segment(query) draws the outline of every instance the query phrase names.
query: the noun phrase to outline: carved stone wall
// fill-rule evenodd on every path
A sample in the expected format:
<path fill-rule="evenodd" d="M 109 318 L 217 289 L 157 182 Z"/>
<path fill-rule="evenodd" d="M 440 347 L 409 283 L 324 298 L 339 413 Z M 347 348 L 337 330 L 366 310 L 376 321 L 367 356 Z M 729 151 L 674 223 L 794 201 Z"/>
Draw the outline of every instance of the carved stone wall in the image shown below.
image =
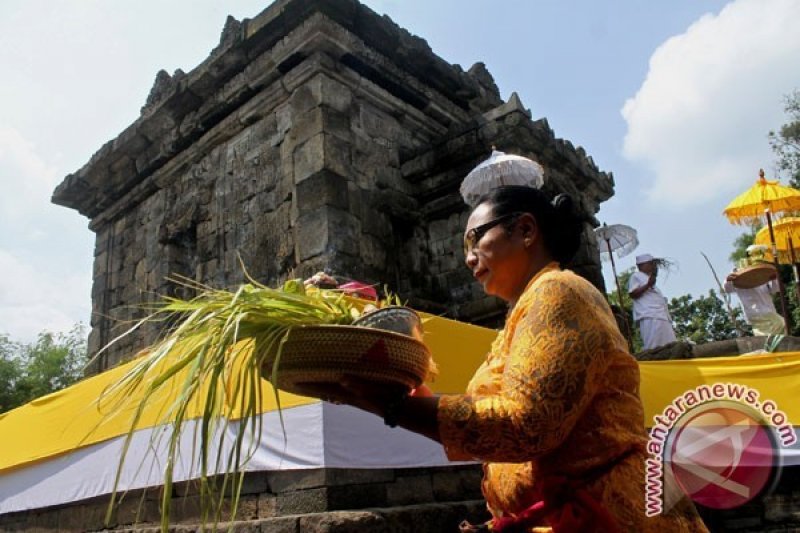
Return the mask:
<path fill-rule="evenodd" d="M 427 43 L 353 0 L 285 0 L 276 2 L 252 20 L 227 20 L 218 46 L 204 62 L 189 72 L 160 73 L 139 118 L 115 139 L 105 144 L 83 168 L 65 178 L 52 199 L 89 217 L 96 236 L 90 352 L 94 352 L 114 338 L 130 320 L 142 315 L 140 304 L 181 289 L 167 277 L 180 275 L 217 287 L 234 287 L 244 280 L 240 259 L 253 278 L 270 285 L 325 269 L 342 276 L 388 285 L 414 306 L 492 325 L 505 313 L 503 303 L 485 296 L 463 266 L 462 235 L 468 212 L 456 191 L 464 175 L 491 152 L 491 147 L 533 157 L 545 167 L 548 189 L 575 193 L 587 218 L 586 241 L 573 267 L 601 288 L 603 282 L 591 227 L 600 203 L 613 195 L 613 181 L 579 148 L 555 138 L 545 119 L 534 120 L 515 95 L 504 103 L 487 69 L 478 63 L 466 72 L 434 55 Z M 156 337 L 152 327 L 121 340 L 97 363 L 97 372 L 128 357 Z"/>

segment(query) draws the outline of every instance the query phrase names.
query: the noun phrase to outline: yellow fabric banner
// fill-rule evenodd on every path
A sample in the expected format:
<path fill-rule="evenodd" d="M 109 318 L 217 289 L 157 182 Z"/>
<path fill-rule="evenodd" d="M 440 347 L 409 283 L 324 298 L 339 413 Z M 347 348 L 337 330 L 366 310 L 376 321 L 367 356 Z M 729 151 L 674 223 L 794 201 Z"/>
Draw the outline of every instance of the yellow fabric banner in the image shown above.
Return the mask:
<path fill-rule="evenodd" d="M 791 424 L 800 425 L 800 373 L 800 351 L 702 359 L 648 362 L 640 362 L 641 384 L 641 395 L 644 405 L 646 426 L 651 427 L 654 423 L 654 417 L 662 415 L 669 406 L 674 405 L 682 412 L 680 400 L 690 393 L 701 400 L 729 400 L 748 405 L 762 414 L 766 420 L 775 425 Z M 770 416 L 780 410 L 788 419 L 785 423 Z"/>
<path fill-rule="evenodd" d="M 129 428 L 131 411 L 108 420 L 95 402 L 107 387 L 115 382 L 132 366 L 131 362 L 53 394 L 41 398 L 0 416 L 0 440 L 3 444 L 0 456 L 0 471 L 15 468 L 126 434 Z M 705 384 L 729 383 L 741 385 L 757 391 L 760 401 L 772 400 L 788 418 L 789 422 L 800 424 L 800 404 L 794 400 L 800 396 L 800 353 L 788 353 L 708 359 L 641 363 L 642 390 L 647 425 L 672 402 L 686 391 Z M 492 330 L 429 315 L 423 315 L 426 341 L 439 367 L 440 375 L 430 388 L 439 393 L 461 393 L 477 367 L 484 359 L 497 332 Z M 172 389 L 158 404 L 162 408 L 146 410 L 137 428 L 152 427 L 162 422 L 162 411 L 179 391 Z M 262 381 L 263 412 L 276 409 L 274 392 L 267 381 Z M 318 401 L 281 392 L 281 407 L 286 408 Z M 134 407 L 140 395 L 135 392 L 125 399 Z M 196 405 L 187 419 L 200 416 L 202 406 Z"/>

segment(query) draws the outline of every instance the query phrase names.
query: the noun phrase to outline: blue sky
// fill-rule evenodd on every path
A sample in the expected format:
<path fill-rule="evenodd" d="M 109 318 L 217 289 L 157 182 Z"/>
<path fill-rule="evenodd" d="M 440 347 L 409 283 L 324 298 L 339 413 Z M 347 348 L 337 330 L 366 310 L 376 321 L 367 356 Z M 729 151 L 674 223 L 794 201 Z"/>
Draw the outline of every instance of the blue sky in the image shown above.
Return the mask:
<path fill-rule="evenodd" d="M 727 223 L 720 213 L 727 202 L 753 182 L 760 167 L 776 178 L 774 160 L 766 139 L 767 132 L 784 122 L 782 97 L 800 85 L 800 33 L 793 27 L 800 16 L 798 0 L 674 0 L 667 2 L 632 0 L 372 0 L 364 3 L 426 40 L 439 56 L 466 69 L 476 61 L 484 61 L 506 99 L 515 90 L 535 118 L 546 117 L 557 136 L 584 147 L 602 169 L 615 173 L 616 196 L 600 208 L 600 221 L 629 224 L 639 230 L 640 249 L 678 261 L 679 269 L 658 282 L 667 296 L 705 293 L 716 285 L 700 253 L 707 253 L 720 273 L 727 272 L 732 240 L 743 230 Z M 19 340 L 31 340 L 39 330 L 61 331 L 89 318 L 93 241 L 87 220 L 76 212 L 49 204 L 50 193 L 65 175 L 81 167 L 97 149 L 136 119 L 158 70 L 192 69 L 215 47 L 226 16 L 253 17 L 269 4 L 263 0 L 191 0 L 110 2 L 98 0 L 2 0 L 0 10 L 0 210 L 0 330 Z M 617 260 L 620 270 L 633 266 L 633 255 Z"/>

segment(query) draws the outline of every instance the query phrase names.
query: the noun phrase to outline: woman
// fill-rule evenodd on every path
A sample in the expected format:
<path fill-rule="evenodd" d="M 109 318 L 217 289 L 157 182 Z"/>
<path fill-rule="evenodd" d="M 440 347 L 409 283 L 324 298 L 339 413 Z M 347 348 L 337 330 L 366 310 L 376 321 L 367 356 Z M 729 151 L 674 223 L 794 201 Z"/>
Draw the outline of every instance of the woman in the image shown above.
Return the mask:
<path fill-rule="evenodd" d="M 508 301 L 510 309 L 503 332 L 496 339 L 485 363 L 477 371 L 464 395 L 417 397 L 388 402 L 381 395 L 381 389 L 362 382 L 345 383 L 345 392 L 334 393 L 335 398 L 384 417 L 388 425 L 399 425 L 443 443 L 449 459 L 484 461 L 483 492 L 493 517 L 488 529 L 499 531 L 706 531 L 693 506 L 685 499 L 665 515 L 648 519 L 644 512 L 644 469 L 646 436 L 640 399 L 638 368 L 602 294 L 587 281 L 558 265 L 570 260 L 579 246 L 583 223 L 573 213 L 571 197 L 560 194 L 552 203 L 540 190 L 524 187 L 501 187 L 482 199 L 470 216 L 464 238 L 466 263 L 487 293 Z M 465 532 L 486 528 L 463 525 Z"/>

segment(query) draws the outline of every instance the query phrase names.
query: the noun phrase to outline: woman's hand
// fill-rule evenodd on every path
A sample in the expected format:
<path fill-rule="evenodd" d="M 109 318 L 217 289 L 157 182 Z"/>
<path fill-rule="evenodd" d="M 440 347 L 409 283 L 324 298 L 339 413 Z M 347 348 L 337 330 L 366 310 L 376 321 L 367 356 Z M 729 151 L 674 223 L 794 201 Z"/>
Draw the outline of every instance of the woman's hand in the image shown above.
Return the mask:
<path fill-rule="evenodd" d="M 440 443 L 437 415 L 439 398 L 426 385 L 419 385 L 405 400 L 401 399 L 408 392 L 405 387 L 365 380 L 356 376 L 347 376 L 339 383 L 304 383 L 295 385 L 297 393 L 322 399 L 333 403 L 350 405 L 371 413 L 384 419 L 387 423 L 387 409 L 391 404 L 396 407 L 391 415 L 392 425 L 396 424 L 406 429 L 425 436 Z"/>
<path fill-rule="evenodd" d="M 381 417 L 385 415 L 385 409 L 388 404 L 407 393 L 407 389 L 402 386 L 376 382 L 363 379 L 357 376 L 347 375 L 338 383 L 300 383 L 295 386 L 296 392 L 303 395 L 314 397 L 333 403 L 350 405 L 369 412 Z M 426 388 L 430 395 L 430 390 Z"/>
<path fill-rule="evenodd" d="M 333 288 L 337 287 L 338 283 L 336 279 L 324 272 L 318 272 L 303 282 L 306 287 L 313 286 L 320 288 Z"/>

